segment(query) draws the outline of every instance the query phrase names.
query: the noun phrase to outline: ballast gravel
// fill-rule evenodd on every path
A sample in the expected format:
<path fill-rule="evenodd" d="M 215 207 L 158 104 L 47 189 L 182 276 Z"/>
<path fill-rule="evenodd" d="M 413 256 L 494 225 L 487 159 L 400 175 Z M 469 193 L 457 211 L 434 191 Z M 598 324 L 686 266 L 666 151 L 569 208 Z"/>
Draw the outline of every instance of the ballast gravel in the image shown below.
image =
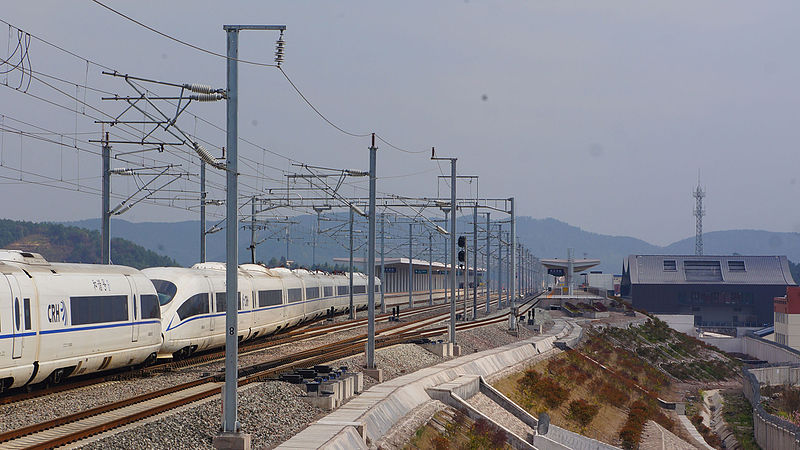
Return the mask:
<path fill-rule="evenodd" d="M 5 432 L 33 424 L 55 419 L 103 405 L 195 380 L 200 376 L 194 372 L 173 373 L 157 374 L 151 377 L 116 381 L 111 381 L 6 405 L 0 406 L 0 432 Z"/>
<path fill-rule="evenodd" d="M 323 411 L 298 399 L 303 391 L 297 386 L 282 382 L 263 382 L 239 392 L 238 418 L 246 432 L 251 434 L 252 448 L 257 449 L 271 448 L 288 439 L 316 418 L 322 415 Z M 213 437 L 220 431 L 221 401 L 217 398 L 201 405 L 113 435 L 81 447 L 85 449 L 123 449 L 168 448 L 172 450 L 185 449 L 211 449 Z"/>
<path fill-rule="evenodd" d="M 149 378 L 110 382 L 5 406 L 0 406 L 0 431 L 6 431 L 33 423 L 67 415 L 93 407 L 193 380 L 223 368 L 221 363 L 212 363 L 155 375 Z M 271 448 L 283 442 L 322 416 L 324 412 L 299 399 L 304 395 L 301 387 L 281 382 L 265 382 L 244 389 L 240 392 L 239 419 L 246 431 L 252 435 L 253 448 Z M 212 437 L 219 433 L 221 406 L 219 398 L 156 419 L 87 444 L 82 448 L 163 448 L 178 449 L 211 448 Z M 446 361 L 415 344 L 401 344 L 376 351 L 376 364 L 383 369 L 386 380 Z M 496 347 L 533 336 L 533 332 L 521 327 L 517 337 L 508 333 L 504 323 L 458 332 L 457 339 L 464 354 Z M 240 365 L 246 366 L 328 343 L 332 343 L 365 332 L 361 329 L 332 333 L 305 341 L 280 346 L 240 356 Z M 328 363 L 334 366 L 347 366 L 349 371 L 362 371 L 365 363 L 364 354 Z M 365 389 L 377 383 L 374 379 L 365 376 Z M 392 325 L 387 323 L 376 324 L 379 329 Z"/>

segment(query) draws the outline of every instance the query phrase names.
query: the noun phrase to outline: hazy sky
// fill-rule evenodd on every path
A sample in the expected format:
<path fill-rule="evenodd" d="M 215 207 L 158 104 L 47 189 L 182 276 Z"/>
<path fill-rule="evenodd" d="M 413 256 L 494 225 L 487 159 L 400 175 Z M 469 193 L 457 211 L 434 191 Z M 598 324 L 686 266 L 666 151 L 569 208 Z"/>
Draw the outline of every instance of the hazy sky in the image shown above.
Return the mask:
<path fill-rule="evenodd" d="M 337 125 L 359 133 L 376 131 L 403 148 L 421 150 L 435 146 L 442 156 L 457 156 L 460 174 L 479 175 L 481 196 L 517 197 L 519 215 L 553 217 L 594 232 L 634 236 L 660 245 L 694 235 L 692 192 L 699 174 L 707 190 L 705 231 L 747 228 L 799 232 L 797 156 L 800 64 L 797 60 L 799 2 L 577 1 L 420 1 L 120 2 L 106 3 L 160 30 L 212 51 L 225 53 L 224 23 L 287 24 L 285 71 L 316 106 Z M 0 100 L 2 151 L 0 217 L 31 220 L 71 220 L 99 216 L 99 173 L 99 157 L 86 151 L 77 158 L 72 139 L 97 139 L 100 128 L 78 102 L 79 115 L 17 91 L 18 72 L 0 76 Z M 3 20 L 91 60 L 131 75 L 180 82 L 201 82 L 224 88 L 226 62 L 155 35 L 87 0 L 69 1 L 6 2 L 0 15 Z M 240 136 L 295 160 L 326 166 L 366 169 L 368 139 L 345 136 L 324 122 L 298 97 L 277 69 L 240 65 Z M 406 154 L 379 144 L 379 190 L 405 195 L 434 196 L 440 171 L 427 154 Z M 133 94 L 122 81 L 99 74 L 101 69 L 33 40 L 28 53 L 33 71 L 125 95 Z M 278 186 L 289 161 L 243 144 L 239 154 L 265 165 L 254 168 L 271 179 L 249 176 L 245 183 L 254 190 Z M 172 193 L 176 209 L 140 204 L 120 217 L 130 221 L 195 219 L 197 214 L 181 208 L 181 192 Z M 271 62 L 276 34 L 270 32 L 241 32 L 240 58 Z M 76 98 L 113 115 L 122 111 L 123 104 L 100 101 L 100 93 L 46 79 Z M 184 115 L 183 127 L 222 147 L 225 135 Z M 224 103 L 190 105 L 190 111 L 224 127 Z M 75 109 L 76 101 L 33 80 L 28 92 Z M 60 133 L 45 140 L 15 135 L 9 128 L 34 130 L 18 120 Z M 18 42 L 14 29 L 0 25 L 0 55 L 11 54 Z M 118 204 L 136 185 L 129 177 L 113 181 Z M 59 189 L 29 183 L 44 180 L 29 173 L 47 174 Z M 171 187 L 192 188 L 191 180 L 180 180 Z M 363 195 L 364 191 L 345 186 L 345 194 Z"/>

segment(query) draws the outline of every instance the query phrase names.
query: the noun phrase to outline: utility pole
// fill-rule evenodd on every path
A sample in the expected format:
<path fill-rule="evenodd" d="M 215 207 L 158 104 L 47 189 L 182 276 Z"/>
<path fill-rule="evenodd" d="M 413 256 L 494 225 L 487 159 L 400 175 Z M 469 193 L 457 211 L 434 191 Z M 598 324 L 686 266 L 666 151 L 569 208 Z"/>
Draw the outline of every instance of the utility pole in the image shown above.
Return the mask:
<path fill-rule="evenodd" d="M 213 444 L 215 448 L 238 446 L 250 448 L 250 436 L 241 432 L 241 427 L 237 420 L 238 350 L 238 307 L 237 303 L 238 281 L 238 179 L 238 66 L 238 38 L 240 30 L 285 30 L 285 26 L 257 25 L 225 25 L 223 28 L 227 36 L 227 109 L 226 138 L 227 150 L 226 173 L 226 295 L 226 337 L 225 384 L 223 388 L 223 419 L 222 434 L 215 437 Z"/>
<path fill-rule="evenodd" d="M 368 232 L 368 281 L 367 285 L 368 293 L 368 325 L 367 358 L 367 369 L 375 369 L 375 262 L 375 231 L 376 209 L 376 157 L 375 134 L 372 132 L 372 144 L 369 148 L 369 191 L 370 197 L 369 201 Z"/>
<path fill-rule="evenodd" d="M 474 268 L 473 275 L 473 320 L 477 320 L 477 303 L 478 283 L 477 250 L 477 241 L 478 227 L 477 223 L 478 217 L 478 204 L 476 201 L 473 212 L 473 264 Z"/>
<path fill-rule="evenodd" d="M 498 299 L 498 310 L 502 309 L 503 291 L 502 264 L 502 224 L 497 224 L 498 228 L 498 247 L 497 251 L 498 255 L 498 273 L 497 277 Z"/>
<path fill-rule="evenodd" d="M 490 212 L 486 212 L 486 269 L 485 278 L 486 300 L 486 314 L 488 315 L 490 312 L 490 298 L 491 294 L 490 283 L 490 268 L 491 238 L 491 227 Z"/>
<path fill-rule="evenodd" d="M 432 257 L 432 235 L 433 234 L 429 233 L 429 267 L 428 271 L 429 279 L 429 305 L 433 305 L 433 280 Z"/>
<path fill-rule="evenodd" d="M 102 147 L 102 231 L 101 259 L 99 263 L 107 265 L 111 263 L 110 254 L 110 219 L 111 215 L 110 200 L 110 192 L 111 188 L 110 183 L 110 159 L 111 147 L 108 142 L 109 141 L 108 132 L 105 132 L 104 141 Z"/>
<path fill-rule="evenodd" d="M 349 319 L 355 319 L 353 285 L 354 264 L 353 255 L 354 248 L 353 235 L 354 212 L 352 208 L 350 208 L 349 213 Z"/>
<path fill-rule="evenodd" d="M 254 195 L 251 199 L 251 242 L 249 247 L 251 255 L 251 263 L 255 265 L 255 241 L 256 225 L 255 221 L 256 209 L 256 198 Z M 288 261 L 288 254 L 287 259 Z"/>
<path fill-rule="evenodd" d="M 444 241 L 444 264 L 445 268 L 444 293 L 444 297 L 446 303 L 448 300 L 448 288 L 449 274 L 451 270 L 448 267 L 448 238 L 449 237 L 445 236 Z M 449 210 L 443 207 L 442 209 L 445 215 L 445 225 L 448 221 L 448 216 Z"/>
<path fill-rule="evenodd" d="M 206 199 L 207 195 L 206 188 L 206 163 L 201 160 L 200 165 L 200 262 L 206 262 Z"/>
<path fill-rule="evenodd" d="M 409 274 L 408 281 L 408 290 L 409 308 L 413 308 L 413 245 L 412 241 L 413 229 L 413 223 L 409 223 L 409 265 L 408 270 Z"/>
<path fill-rule="evenodd" d="M 517 300 L 516 296 L 515 283 L 513 278 L 516 273 L 516 265 L 517 263 L 515 258 L 516 238 L 515 220 L 514 197 L 510 197 L 510 210 L 511 222 L 510 239 L 511 257 L 510 262 L 511 266 L 510 270 L 510 274 L 512 278 L 510 285 L 510 297 L 512 302 L 516 302 Z"/>
<path fill-rule="evenodd" d="M 385 232 L 384 228 L 385 220 L 385 214 L 381 212 L 381 251 L 380 249 L 381 257 L 381 267 L 380 271 L 381 273 L 380 277 L 381 281 L 381 313 L 384 314 L 386 313 L 386 306 L 384 292 L 385 294 L 386 285 L 384 281 L 385 276 L 384 255 L 384 244 Z"/>
<path fill-rule="evenodd" d="M 290 234 L 290 228 L 291 224 L 287 223 L 285 231 L 286 247 L 286 264 L 287 268 L 291 268 L 289 257 Z"/>
<path fill-rule="evenodd" d="M 513 252 L 511 248 L 510 237 L 510 231 L 507 234 L 509 240 L 506 246 L 506 304 L 510 309 L 512 306 L 512 299 L 511 294 L 513 282 L 513 275 L 511 263 L 511 256 Z"/>
<path fill-rule="evenodd" d="M 431 160 L 449 160 L 451 164 L 451 199 L 450 206 L 451 210 L 450 245 L 450 258 L 455 267 L 456 255 L 456 223 L 457 201 L 456 197 L 457 165 L 457 158 L 439 158 L 435 157 L 435 148 L 432 148 Z M 450 278 L 451 292 L 451 300 L 450 309 L 451 315 L 448 335 L 449 341 L 455 345 L 456 339 L 456 334 L 455 319 L 456 311 L 455 298 L 454 294 L 456 290 L 456 271 L 453 270 Z"/>

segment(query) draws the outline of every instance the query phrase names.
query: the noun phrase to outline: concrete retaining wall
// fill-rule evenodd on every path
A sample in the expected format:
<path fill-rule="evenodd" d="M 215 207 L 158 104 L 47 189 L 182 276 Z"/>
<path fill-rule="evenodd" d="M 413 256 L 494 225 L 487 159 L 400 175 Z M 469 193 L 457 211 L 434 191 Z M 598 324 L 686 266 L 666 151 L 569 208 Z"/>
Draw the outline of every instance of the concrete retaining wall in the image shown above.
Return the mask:
<path fill-rule="evenodd" d="M 748 353 L 744 351 L 743 337 L 729 338 L 705 337 L 699 337 L 698 339 L 708 344 L 716 347 L 725 352 L 732 353 Z"/>
<path fill-rule="evenodd" d="M 754 434 L 756 442 L 763 448 L 781 450 L 800 449 L 800 442 L 798 438 L 799 428 L 787 421 L 766 412 L 761 405 L 760 385 L 777 385 L 797 382 L 800 377 L 800 365 L 784 365 L 751 369 L 743 369 L 743 391 L 753 407 Z"/>
<path fill-rule="evenodd" d="M 345 427 L 353 423 L 363 423 L 366 436 L 371 443 L 376 442 L 399 420 L 416 407 L 430 399 L 425 389 L 443 384 L 465 374 L 488 375 L 533 357 L 552 348 L 554 341 L 570 334 L 576 326 L 559 319 L 549 333 L 498 348 L 469 355 L 441 363 L 435 366 L 423 369 L 374 386 L 324 418 L 325 424 L 340 423 Z M 287 449 L 300 448 L 332 448 L 334 432 L 329 428 L 323 429 L 318 422 L 313 424 L 277 448 Z"/>
<path fill-rule="evenodd" d="M 786 362 L 794 364 L 800 363 L 800 351 L 781 344 L 751 335 L 747 335 L 743 337 L 743 348 L 742 353 L 749 355 L 761 360 L 767 361 L 770 363 L 781 363 Z"/>

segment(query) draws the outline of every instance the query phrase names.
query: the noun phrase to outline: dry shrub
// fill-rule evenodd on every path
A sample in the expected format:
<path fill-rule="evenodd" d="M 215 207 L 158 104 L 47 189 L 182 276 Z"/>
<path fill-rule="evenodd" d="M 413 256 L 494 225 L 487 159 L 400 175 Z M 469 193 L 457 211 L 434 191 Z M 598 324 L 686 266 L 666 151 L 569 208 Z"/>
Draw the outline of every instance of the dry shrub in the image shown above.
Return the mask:
<path fill-rule="evenodd" d="M 519 382 L 521 389 L 527 396 L 537 398 L 541 400 L 550 408 L 556 408 L 562 404 L 569 396 L 568 391 L 564 388 L 555 380 L 547 376 L 541 375 L 534 370 L 527 370 Z"/>
<path fill-rule="evenodd" d="M 582 427 L 586 427 L 599 412 L 599 405 L 592 404 L 582 399 L 573 400 L 569 405 L 569 412 L 568 417 L 578 423 Z"/>
<path fill-rule="evenodd" d="M 440 435 L 435 437 L 432 441 L 433 448 L 436 450 L 447 450 L 450 448 L 449 444 L 449 440 L 443 436 Z"/>

